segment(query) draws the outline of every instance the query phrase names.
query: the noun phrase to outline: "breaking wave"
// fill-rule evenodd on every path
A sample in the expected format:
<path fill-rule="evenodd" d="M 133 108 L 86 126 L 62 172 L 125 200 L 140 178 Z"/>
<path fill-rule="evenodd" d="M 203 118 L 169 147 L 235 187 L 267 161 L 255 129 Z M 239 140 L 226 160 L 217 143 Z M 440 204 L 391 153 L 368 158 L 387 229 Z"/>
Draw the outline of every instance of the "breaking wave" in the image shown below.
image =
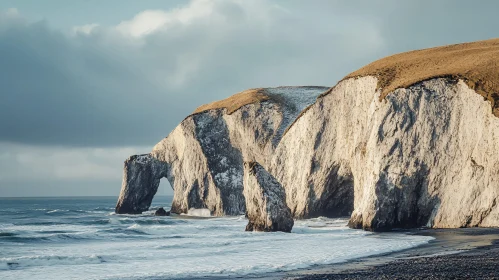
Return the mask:
<path fill-rule="evenodd" d="M 105 258 L 101 256 L 96 255 L 82 256 L 67 256 L 47 255 L 45 256 L 31 256 L 27 257 L 5 258 L 0 258 L 0 269 L 6 270 L 11 269 L 20 269 L 30 267 L 41 266 L 64 265 L 72 265 L 93 264 L 97 264 L 106 262 Z"/>

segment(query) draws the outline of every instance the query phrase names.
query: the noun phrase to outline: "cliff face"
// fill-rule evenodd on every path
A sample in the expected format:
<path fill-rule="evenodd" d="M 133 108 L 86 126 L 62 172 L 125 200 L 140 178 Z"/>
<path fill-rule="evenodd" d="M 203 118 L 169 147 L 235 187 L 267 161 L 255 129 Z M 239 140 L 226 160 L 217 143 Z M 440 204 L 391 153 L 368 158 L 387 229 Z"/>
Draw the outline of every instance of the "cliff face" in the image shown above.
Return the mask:
<path fill-rule="evenodd" d="M 352 227 L 373 230 L 382 230 L 397 227 L 414 227 L 419 226 L 442 227 L 499 226 L 499 214 L 496 202 L 499 195 L 499 119 L 492 114 L 490 104 L 472 90 L 463 81 L 456 82 L 445 79 L 434 79 L 417 84 L 405 89 L 399 89 L 389 95 L 382 101 L 378 100 L 377 79 L 373 77 L 344 80 L 321 98 L 299 118 L 283 138 L 273 158 L 272 172 L 286 189 L 288 205 L 297 216 L 307 216 L 308 207 L 314 203 L 335 203 L 334 199 L 321 200 L 329 194 L 347 193 L 349 188 L 354 188 L 354 207 L 350 223 Z"/>
<path fill-rule="evenodd" d="M 125 163 L 125 173 L 122 190 L 116 212 L 121 213 L 137 213 L 147 209 L 161 177 L 167 177 L 174 189 L 172 212 L 184 213 L 190 208 L 208 208 L 216 215 L 236 215 L 245 213 L 245 198 L 243 194 L 244 162 L 258 162 L 285 189 L 286 203 L 294 218 L 351 216 L 350 227 L 372 230 L 384 230 L 396 227 L 448 227 L 499 226 L 499 119 L 493 113 L 494 94 L 476 93 L 465 76 L 449 72 L 444 79 L 425 74 L 426 80 L 384 93 L 377 76 L 348 77 L 328 91 L 319 87 L 286 87 L 246 91 L 225 100 L 206 105 L 183 121 L 170 135 L 155 146 L 144 166 L 132 160 Z M 370 65 L 368 71 L 394 74 L 388 78 L 384 76 L 382 84 L 397 84 L 396 76 L 410 77 L 412 59 L 393 73 L 387 70 L 396 60 L 390 58 L 389 63 L 380 63 L 384 68 Z M 491 84 L 480 80 L 480 84 Z"/>

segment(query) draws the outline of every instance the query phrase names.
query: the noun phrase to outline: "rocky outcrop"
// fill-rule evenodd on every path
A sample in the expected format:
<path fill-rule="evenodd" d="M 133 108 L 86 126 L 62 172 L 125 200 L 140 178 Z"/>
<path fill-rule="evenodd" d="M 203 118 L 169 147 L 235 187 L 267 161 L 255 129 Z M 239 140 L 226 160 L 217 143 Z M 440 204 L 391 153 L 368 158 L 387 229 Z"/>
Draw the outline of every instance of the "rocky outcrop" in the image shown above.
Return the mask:
<path fill-rule="evenodd" d="M 164 162 L 159 161 L 149 154 L 143 155 L 134 155 L 127 159 L 124 164 L 124 171 L 122 187 L 115 212 L 119 214 L 139 214 L 149 209 L 153 198 L 157 191 L 161 178 L 165 176 L 168 164 Z"/>
<path fill-rule="evenodd" d="M 276 231 L 291 232 L 294 222 L 290 211 L 286 204 L 286 195 L 284 189 L 277 180 L 260 165 L 255 162 L 245 162 L 244 189 L 244 195 L 246 199 L 246 215 L 249 221 L 246 227 L 246 231 Z"/>
<path fill-rule="evenodd" d="M 372 230 L 387 230 L 393 228 L 499 226 L 499 118 L 494 115 L 498 93 L 487 91 L 496 88 L 499 78 L 480 71 L 497 71 L 497 57 L 481 55 L 477 63 L 487 63 L 486 68 L 473 63 L 473 73 L 461 73 L 462 65 L 440 62 L 438 55 L 424 61 L 437 66 L 424 71 L 418 63 L 419 51 L 402 57 L 401 64 L 395 56 L 370 65 L 360 72 L 355 72 L 328 90 L 318 87 L 286 87 L 245 91 L 228 99 L 208 104 L 189 116 L 145 156 L 147 165 L 130 158 L 125 164 L 124 183 L 117 208 L 118 213 L 138 213 L 147 209 L 161 177 L 167 177 L 174 190 L 172 213 L 185 213 L 192 208 L 207 208 L 214 216 L 245 214 L 249 194 L 259 191 L 258 183 L 251 191 L 244 186 L 244 162 L 258 162 L 262 170 L 284 189 L 287 207 L 294 218 L 351 216 L 350 227 Z M 499 44 L 487 42 L 469 50 L 457 48 L 468 56 L 476 52 L 493 51 Z M 404 86 L 386 93 L 384 86 Z M 455 49 L 445 47 L 436 51 L 445 53 Z M 420 80 L 413 82 L 411 73 L 415 73 Z"/>
<path fill-rule="evenodd" d="M 315 102 L 318 95 L 324 92 L 328 88 L 320 87 L 281 87 L 277 88 L 259 89 L 259 94 L 265 94 L 265 100 L 258 103 L 252 103 L 241 106 L 229 114 L 225 108 L 213 109 L 193 114 L 185 119 L 164 139 L 155 146 L 151 154 L 158 160 L 170 164 L 166 176 L 175 191 L 171 210 L 174 213 L 187 213 L 190 208 L 208 208 L 215 216 L 226 215 L 239 215 L 245 213 L 245 200 L 243 194 L 243 161 L 259 161 L 264 167 L 270 162 L 271 156 L 285 131 L 296 118 L 304 108 Z"/>
<path fill-rule="evenodd" d="M 167 178 L 174 190 L 174 196 L 171 209 L 172 213 L 187 213 L 190 208 L 208 208 L 214 216 L 245 214 L 245 200 L 243 194 L 243 161 L 257 161 L 266 166 L 286 129 L 293 123 L 303 109 L 315 102 L 317 96 L 329 89 L 325 87 L 278 87 L 241 92 L 243 100 L 261 100 L 261 102 L 245 104 L 232 99 L 233 103 L 239 104 L 237 110 L 231 111 L 213 106 L 208 110 L 198 112 L 187 117 L 164 139 L 154 147 L 151 156 L 158 161 L 164 163 L 164 168 L 161 173 L 156 174 Z M 126 211 L 133 208 L 147 209 L 138 205 L 150 205 L 149 198 L 144 196 L 144 201 L 138 198 L 129 203 L 135 207 L 117 207 L 121 213 L 137 213 L 141 211 Z M 127 163 L 125 163 L 124 183 L 120 197 L 134 197 L 135 186 L 127 187 Z M 139 175 L 149 179 L 149 174 Z M 144 181 L 144 189 L 149 184 Z M 251 94 L 259 94 L 252 98 Z"/>
<path fill-rule="evenodd" d="M 162 207 L 156 210 L 154 215 L 157 216 L 170 216 L 170 211 L 167 211 Z"/>

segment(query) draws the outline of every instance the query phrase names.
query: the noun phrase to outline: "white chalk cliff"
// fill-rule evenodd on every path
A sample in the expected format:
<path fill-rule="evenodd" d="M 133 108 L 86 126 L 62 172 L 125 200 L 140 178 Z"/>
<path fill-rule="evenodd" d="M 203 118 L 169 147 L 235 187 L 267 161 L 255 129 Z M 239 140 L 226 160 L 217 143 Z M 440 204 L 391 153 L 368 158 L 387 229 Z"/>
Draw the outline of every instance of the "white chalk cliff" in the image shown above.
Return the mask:
<path fill-rule="evenodd" d="M 189 116 L 164 139 L 157 144 L 149 155 L 127 160 L 122 189 L 116 213 L 136 213 L 147 210 L 161 178 L 166 176 L 174 189 L 172 213 L 185 213 L 191 208 L 208 208 L 216 215 L 238 215 L 245 213 L 245 199 L 243 193 L 244 162 L 257 162 L 275 178 L 285 190 L 287 206 L 294 218 L 351 216 L 350 227 L 372 230 L 384 230 L 425 226 L 443 228 L 468 227 L 499 227 L 499 118 L 492 113 L 490 101 L 485 99 L 460 79 L 432 78 L 393 91 L 380 100 L 381 90 L 376 76 L 346 78 L 329 90 L 319 87 L 286 87 L 265 89 L 266 100 L 247 104 L 230 113 L 224 108 L 208 110 Z"/>

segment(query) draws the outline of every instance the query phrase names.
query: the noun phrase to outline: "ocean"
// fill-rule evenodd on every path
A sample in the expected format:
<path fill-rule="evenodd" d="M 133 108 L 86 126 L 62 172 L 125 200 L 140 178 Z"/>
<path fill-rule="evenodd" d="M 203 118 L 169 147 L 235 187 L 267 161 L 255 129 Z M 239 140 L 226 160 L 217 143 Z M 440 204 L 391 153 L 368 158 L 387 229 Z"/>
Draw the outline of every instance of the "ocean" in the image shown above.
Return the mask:
<path fill-rule="evenodd" d="M 247 221 L 244 216 L 230 217 L 205 217 L 182 215 L 163 217 L 153 216 L 154 210 L 161 206 L 169 210 L 172 197 L 160 196 L 155 198 L 150 211 L 140 215 L 115 215 L 114 208 L 117 197 L 4 198 L 0 198 L 0 279 L 179 279 L 188 279 L 204 277 L 257 277 L 267 274 L 307 268 L 311 266 L 344 262 L 362 257 L 402 250 L 427 243 L 431 237 L 401 233 L 377 234 L 347 228 L 348 219 L 316 218 L 296 221 L 292 233 L 282 233 L 244 232 Z"/>

